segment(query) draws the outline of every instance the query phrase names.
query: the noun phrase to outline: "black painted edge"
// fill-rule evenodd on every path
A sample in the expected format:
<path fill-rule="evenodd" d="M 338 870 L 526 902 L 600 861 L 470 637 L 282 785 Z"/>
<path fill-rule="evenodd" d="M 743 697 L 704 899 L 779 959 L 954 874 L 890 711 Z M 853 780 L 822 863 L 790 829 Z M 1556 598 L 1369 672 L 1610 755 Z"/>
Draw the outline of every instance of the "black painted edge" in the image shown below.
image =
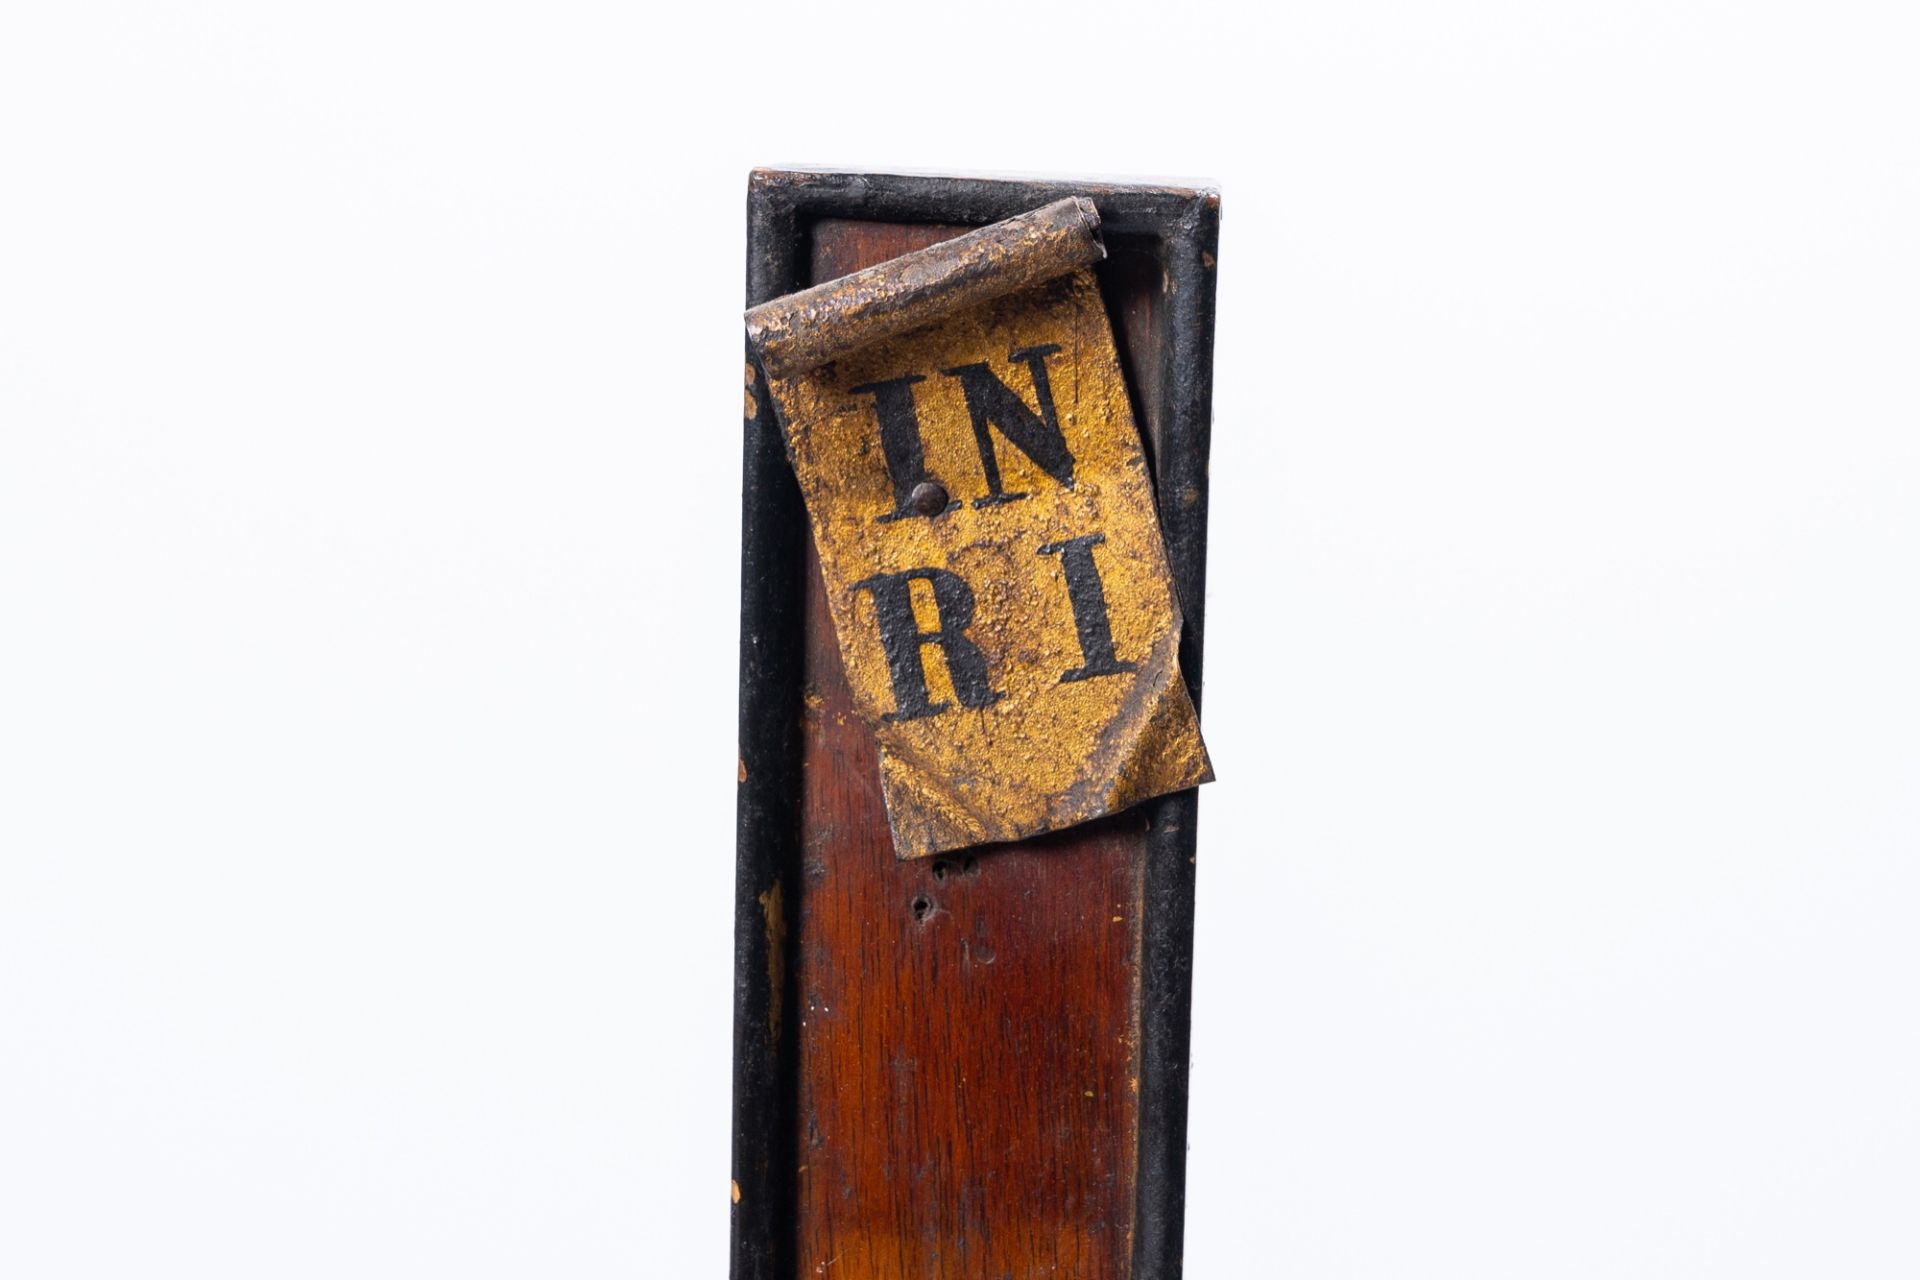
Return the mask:
<path fill-rule="evenodd" d="M 792 1280 L 792 1049 L 777 1031 L 792 1027 L 790 991 L 774 989 L 775 972 L 791 973 L 791 937 L 769 926 L 769 903 L 776 901 L 785 921 L 792 918 L 799 832 L 801 687 L 804 655 L 803 576 L 806 529 L 801 496 L 781 443 L 764 379 L 749 357 L 756 413 L 744 419 L 736 855 L 731 1254 L 732 1280 Z M 797 287 L 798 236 L 792 210 L 757 183 L 748 198 L 747 306 L 784 294 Z"/>
<path fill-rule="evenodd" d="M 1141 1111 L 1133 1280 L 1179 1280 L 1183 1267 L 1197 846 L 1198 791 L 1190 790 L 1159 799 L 1151 808 L 1146 875 L 1141 987 Z M 1168 283 L 1167 364 L 1161 385 L 1163 446 L 1156 458 L 1156 487 L 1163 537 L 1185 621 L 1180 651 L 1182 671 L 1197 711 L 1201 703 L 1215 303 L 1219 213 L 1218 195 L 1199 192 L 1160 243 Z"/>
<path fill-rule="evenodd" d="M 792 990 L 774 991 L 763 897 L 777 886 L 790 920 L 797 886 L 803 633 L 804 511 L 760 377 L 744 446 L 741 603 L 740 769 L 737 834 L 733 1152 L 732 1280 L 792 1280 L 794 1051 L 770 1029 L 792 1025 Z M 1089 195 L 1100 209 L 1103 234 L 1152 239 L 1167 273 L 1167 350 L 1157 409 L 1163 440 L 1153 459 L 1164 540 L 1186 621 L 1179 659 L 1196 707 L 1200 702 L 1219 195 L 1211 189 L 1084 182 L 758 169 L 749 177 L 747 305 L 754 305 L 798 288 L 808 225 L 821 218 L 984 225 L 1071 194 Z M 1194 908 L 1197 792 L 1189 790 L 1150 803 L 1142 953 L 1140 1121 L 1132 1280 L 1178 1280 L 1182 1273 Z M 790 932 L 780 967 L 795 973 Z"/>
<path fill-rule="evenodd" d="M 1102 235 L 1150 235 L 1163 238 L 1177 235 L 1182 224 L 1195 222 L 1197 208 L 1209 205 L 1217 209 L 1219 193 L 1207 187 L 1132 186 L 1104 182 L 924 176 L 876 173 L 755 169 L 749 178 L 752 190 L 788 211 L 801 225 L 816 218 L 837 217 L 887 221 L 985 225 L 1070 195 L 1089 195 L 1100 210 Z"/>

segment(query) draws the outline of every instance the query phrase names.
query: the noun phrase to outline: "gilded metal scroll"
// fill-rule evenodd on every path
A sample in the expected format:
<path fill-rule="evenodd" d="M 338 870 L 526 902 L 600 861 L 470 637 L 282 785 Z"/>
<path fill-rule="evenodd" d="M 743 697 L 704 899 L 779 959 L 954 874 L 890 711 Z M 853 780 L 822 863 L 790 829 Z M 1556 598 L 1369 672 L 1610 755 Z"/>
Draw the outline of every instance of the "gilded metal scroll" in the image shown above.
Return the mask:
<path fill-rule="evenodd" d="M 1095 205 L 1083 197 L 1068 197 L 937 245 L 761 305 L 746 312 L 747 333 L 769 379 L 794 376 L 913 327 L 923 327 L 984 302 L 1105 258 Z"/>
<path fill-rule="evenodd" d="M 880 743 L 881 779 L 896 852 L 908 858 L 1067 827 L 1213 777 L 1177 661 L 1181 614 L 1164 557 L 1147 466 L 1096 281 L 1085 265 L 1103 256 L 1090 201 L 1071 199 L 753 310 L 748 324 L 808 509 L 840 650 L 855 704 Z"/>

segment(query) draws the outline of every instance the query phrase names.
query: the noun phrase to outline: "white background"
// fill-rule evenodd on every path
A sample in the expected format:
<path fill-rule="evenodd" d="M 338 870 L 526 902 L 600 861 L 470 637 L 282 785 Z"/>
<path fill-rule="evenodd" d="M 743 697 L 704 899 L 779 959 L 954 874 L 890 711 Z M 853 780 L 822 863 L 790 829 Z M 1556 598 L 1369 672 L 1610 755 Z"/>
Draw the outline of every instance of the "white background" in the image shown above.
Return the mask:
<path fill-rule="evenodd" d="M 1920 412 L 1920 82 L 1908 5 L 1687 2 L 946 7 L 124 4 L 22 2 L 0 23 L 0 1275 L 11 1277 L 720 1277 L 727 1221 L 742 207 L 752 163 L 1206 178 L 1223 188 L 1207 731 L 1222 779 L 1203 801 L 1188 1274 L 1325 1278 L 1911 1277 L 1920 1273 L 1920 929 Z"/>

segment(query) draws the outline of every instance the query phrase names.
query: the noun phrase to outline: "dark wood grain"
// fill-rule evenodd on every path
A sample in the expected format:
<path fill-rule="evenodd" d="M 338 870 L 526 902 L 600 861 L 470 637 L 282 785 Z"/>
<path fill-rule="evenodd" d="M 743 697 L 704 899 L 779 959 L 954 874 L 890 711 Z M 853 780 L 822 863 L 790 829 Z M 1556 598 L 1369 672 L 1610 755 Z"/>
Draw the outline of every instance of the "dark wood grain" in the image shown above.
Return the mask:
<path fill-rule="evenodd" d="M 1140 1078 L 1140 969 L 1147 819 L 1138 811 L 1039 840 L 910 863 L 896 860 L 889 839 L 871 736 L 851 708 L 811 546 L 806 571 L 802 821 L 803 865 L 794 913 L 797 1092 L 795 1150 L 796 1274 L 838 1280 L 1016 1280 L 1047 1276 L 1116 1280 L 1129 1274 L 1134 1230 Z M 968 230 L 829 219 L 813 227 L 811 279 L 829 279 Z M 1155 322 L 1120 270 L 1104 280 L 1124 344 L 1152 341 Z"/>

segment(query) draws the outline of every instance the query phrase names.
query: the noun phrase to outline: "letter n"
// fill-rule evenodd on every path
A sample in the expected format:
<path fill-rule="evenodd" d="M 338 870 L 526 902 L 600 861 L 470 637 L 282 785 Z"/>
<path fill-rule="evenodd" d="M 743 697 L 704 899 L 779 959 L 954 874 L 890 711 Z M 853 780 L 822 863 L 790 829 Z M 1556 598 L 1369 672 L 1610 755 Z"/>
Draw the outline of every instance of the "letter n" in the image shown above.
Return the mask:
<path fill-rule="evenodd" d="M 1059 426 L 1045 360 L 1062 349 L 1055 343 L 1012 350 L 1008 361 L 1028 364 L 1038 403 L 1037 414 L 982 361 L 942 371 L 961 382 L 989 492 L 973 502 L 977 508 L 1026 498 L 1026 492 L 1005 493 L 991 432 L 995 429 L 1062 486 L 1072 488 L 1074 461 Z"/>

